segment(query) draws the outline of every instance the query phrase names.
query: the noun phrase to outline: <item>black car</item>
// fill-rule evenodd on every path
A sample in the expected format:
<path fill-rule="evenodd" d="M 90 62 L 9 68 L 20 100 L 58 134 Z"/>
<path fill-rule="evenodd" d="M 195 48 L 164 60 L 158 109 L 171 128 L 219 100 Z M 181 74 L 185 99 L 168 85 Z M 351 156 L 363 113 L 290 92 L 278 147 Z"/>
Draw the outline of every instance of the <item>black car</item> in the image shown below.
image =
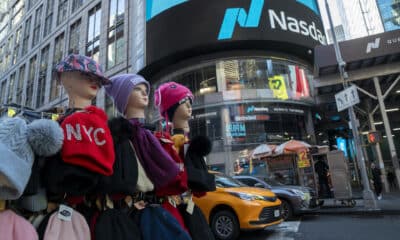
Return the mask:
<path fill-rule="evenodd" d="M 282 202 L 282 215 L 285 220 L 290 219 L 295 215 L 298 215 L 303 213 L 312 211 L 318 208 L 318 206 L 315 192 L 313 189 L 306 187 L 291 185 L 285 185 L 272 179 L 266 179 L 262 180 L 261 177 L 247 176 L 234 176 L 234 178 L 249 186 L 253 187 L 257 187 L 270 189 L 274 193 L 275 193 Z"/>

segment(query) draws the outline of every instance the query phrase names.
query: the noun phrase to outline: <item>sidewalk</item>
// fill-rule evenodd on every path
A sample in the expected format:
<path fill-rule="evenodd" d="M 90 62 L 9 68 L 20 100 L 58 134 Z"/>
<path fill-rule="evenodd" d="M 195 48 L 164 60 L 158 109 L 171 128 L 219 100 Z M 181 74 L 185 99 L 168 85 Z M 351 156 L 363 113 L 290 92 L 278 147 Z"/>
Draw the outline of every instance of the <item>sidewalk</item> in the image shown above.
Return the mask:
<path fill-rule="evenodd" d="M 325 199 L 323 206 L 319 209 L 309 214 L 366 214 L 389 215 L 400 215 L 400 191 L 385 193 L 382 194 L 382 200 L 377 200 L 378 206 L 378 210 L 369 210 L 364 208 L 364 202 L 360 196 L 362 194 L 356 194 L 355 197 L 356 205 L 353 207 L 342 205 L 341 201 L 332 199 Z"/>

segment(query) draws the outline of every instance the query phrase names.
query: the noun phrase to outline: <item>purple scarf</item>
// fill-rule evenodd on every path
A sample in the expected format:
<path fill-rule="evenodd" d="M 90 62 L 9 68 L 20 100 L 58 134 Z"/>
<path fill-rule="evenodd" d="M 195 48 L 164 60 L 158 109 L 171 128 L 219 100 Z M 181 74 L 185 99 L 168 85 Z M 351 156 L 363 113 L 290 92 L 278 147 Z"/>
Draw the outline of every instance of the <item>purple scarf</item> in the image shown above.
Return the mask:
<path fill-rule="evenodd" d="M 156 189 L 165 186 L 173 180 L 179 173 L 179 169 L 177 165 L 170 155 L 166 152 L 157 138 L 148 130 L 144 128 L 142 123 L 140 123 L 138 119 L 131 119 L 128 121 L 132 124 L 133 128 L 132 136 L 131 140 L 134 146 L 137 155 L 147 175 L 154 184 Z"/>

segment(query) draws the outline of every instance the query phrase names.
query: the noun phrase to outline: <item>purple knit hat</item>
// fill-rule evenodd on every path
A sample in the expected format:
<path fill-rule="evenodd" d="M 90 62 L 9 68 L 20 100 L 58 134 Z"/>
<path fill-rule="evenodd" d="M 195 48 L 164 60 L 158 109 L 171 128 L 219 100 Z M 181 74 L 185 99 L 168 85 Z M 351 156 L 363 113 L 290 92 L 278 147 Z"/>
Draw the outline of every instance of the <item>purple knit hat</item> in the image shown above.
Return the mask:
<path fill-rule="evenodd" d="M 110 78 L 112 84 L 105 85 L 105 90 L 107 95 L 113 98 L 115 104 L 118 110 L 121 114 L 125 113 L 128 102 L 129 97 L 134 87 L 140 84 L 145 84 L 147 88 L 147 94 L 149 94 L 150 86 L 149 82 L 145 80 L 142 76 L 135 74 L 121 74 Z"/>

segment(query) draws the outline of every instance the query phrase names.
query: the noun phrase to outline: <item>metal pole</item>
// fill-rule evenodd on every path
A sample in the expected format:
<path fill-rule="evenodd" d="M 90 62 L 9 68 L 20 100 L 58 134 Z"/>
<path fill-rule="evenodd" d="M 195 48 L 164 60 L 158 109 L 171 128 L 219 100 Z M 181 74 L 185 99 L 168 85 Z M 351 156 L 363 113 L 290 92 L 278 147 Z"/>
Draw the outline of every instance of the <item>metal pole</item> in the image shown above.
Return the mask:
<path fill-rule="evenodd" d="M 357 159 L 359 163 L 360 170 L 363 184 L 363 191 L 364 207 L 367 209 L 377 209 L 377 202 L 374 193 L 371 191 L 365 164 L 365 160 L 362 152 L 360 138 L 358 131 L 358 127 L 356 123 L 357 120 L 355 114 L 354 109 L 351 105 L 348 110 L 351 125 L 356 151 Z M 339 67 L 340 75 L 343 81 L 344 88 L 346 89 L 348 86 L 347 80 L 348 76 L 347 72 L 345 70 L 345 66 L 346 64 L 343 59 L 340 50 L 335 33 L 331 14 L 330 13 L 330 9 L 327 0 L 325 0 L 325 4 L 334 42 L 334 46 L 337 60 Z"/>
<path fill-rule="evenodd" d="M 390 192 L 390 190 L 389 185 L 387 181 L 387 177 L 385 168 L 382 156 L 380 145 L 379 143 L 375 144 L 374 143 L 374 147 L 376 155 L 378 159 L 379 165 L 383 179 L 382 180 L 384 184 L 385 192 Z M 376 127 L 375 127 L 373 114 L 369 114 L 369 120 L 370 128 L 372 131 L 376 131 Z"/>
<path fill-rule="evenodd" d="M 390 125 L 386 111 L 386 109 L 383 98 L 381 88 L 380 86 L 378 77 L 374 77 L 374 83 L 377 94 L 379 104 L 384 125 L 387 138 L 391 155 L 392 160 L 394 169 L 395 169 L 395 173 L 397 180 L 398 186 L 400 186 L 400 171 L 399 162 L 395 146 L 393 140 L 392 133 Z"/>

